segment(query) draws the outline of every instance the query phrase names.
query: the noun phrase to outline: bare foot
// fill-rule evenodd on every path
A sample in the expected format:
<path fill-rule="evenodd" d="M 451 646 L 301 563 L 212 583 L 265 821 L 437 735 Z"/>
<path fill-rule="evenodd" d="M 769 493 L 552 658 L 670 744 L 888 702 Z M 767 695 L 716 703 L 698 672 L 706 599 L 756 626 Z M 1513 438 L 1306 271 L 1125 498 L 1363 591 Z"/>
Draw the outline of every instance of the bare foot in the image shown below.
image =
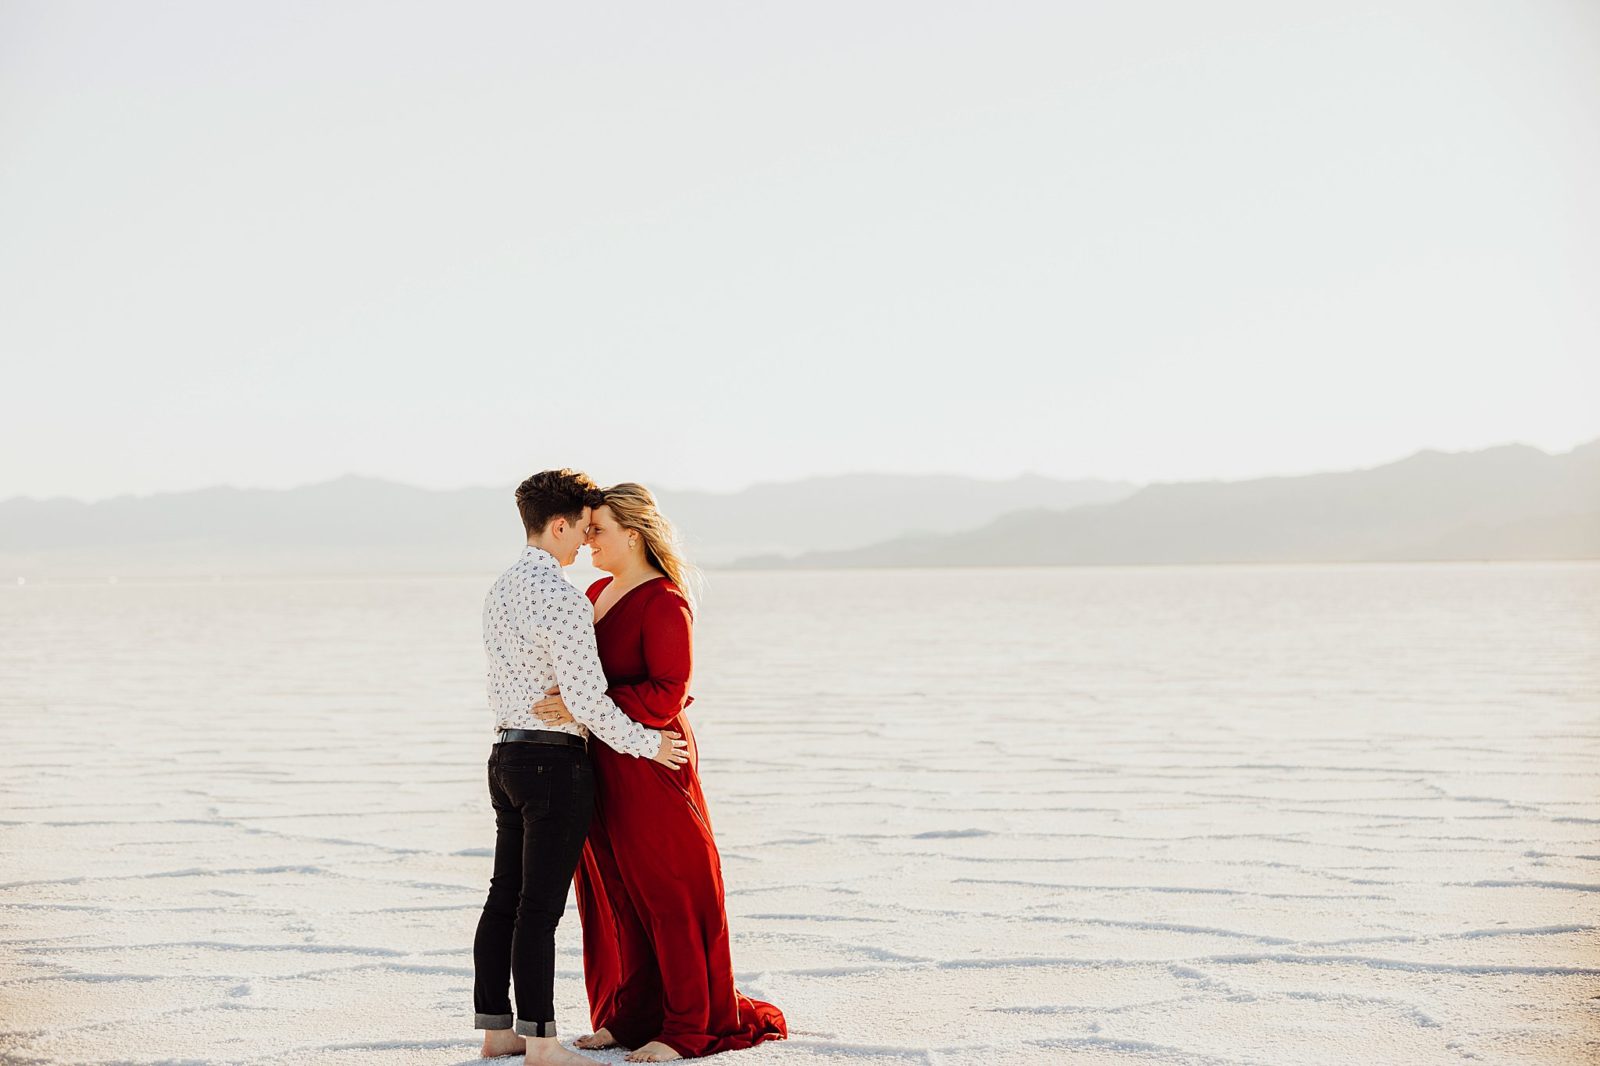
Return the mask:
<path fill-rule="evenodd" d="M 651 1041 L 630 1053 L 626 1057 L 626 1061 L 633 1062 L 660 1062 L 680 1059 L 681 1055 L 671 1047 L 659 1041 Z"/>
<path fill-rule="evenodd" d="M 581 1049 L 592 1050 L 604 1049 L 618 1046 L 617 1041 L 610 1032 L 608 1028 L 602 1027 L 594 1033 L 586 1036 L 580 1037 L 574 1041 L 574 1046 Z"/>
<path fill-rule="evenodd" d="M 594 1066 L 594 1060 L 570 1050 L 563 1046 L 556 1037 L 526 1037 L 525 1066 Z"/>
<path fill-rule="evenodd" d="M 510 1029 L 502 1030 L 485 1030 L 481 1057 L 488 1058 L 525 1053 L 525 1039 Z"/>

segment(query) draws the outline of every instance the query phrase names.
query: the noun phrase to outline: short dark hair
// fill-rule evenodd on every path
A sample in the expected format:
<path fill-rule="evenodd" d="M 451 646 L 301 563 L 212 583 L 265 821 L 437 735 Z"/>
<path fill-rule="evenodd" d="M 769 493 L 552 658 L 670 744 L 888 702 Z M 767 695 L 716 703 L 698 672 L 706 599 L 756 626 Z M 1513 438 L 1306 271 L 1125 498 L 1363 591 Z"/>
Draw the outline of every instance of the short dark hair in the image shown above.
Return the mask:
<path fill-rule="evenodd" d="M 586 474 L 565 468 L 540 472 L 519 484 L 515 496 L 526 534 L 530 536 L 542 532 L 554 518 L 563 517 L 575 523 L 580 519 L 584 508 L 597 506 L 603 502 L 603 496 L 597 484 Z"/>

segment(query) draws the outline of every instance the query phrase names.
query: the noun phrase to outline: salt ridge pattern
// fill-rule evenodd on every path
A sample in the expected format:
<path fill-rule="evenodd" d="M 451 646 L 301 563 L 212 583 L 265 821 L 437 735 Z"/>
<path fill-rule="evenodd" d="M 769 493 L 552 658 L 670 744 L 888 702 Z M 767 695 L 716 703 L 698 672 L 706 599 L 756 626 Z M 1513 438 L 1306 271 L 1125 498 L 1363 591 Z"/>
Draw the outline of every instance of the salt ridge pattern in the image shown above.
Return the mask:
<path fill-rule="evenodd" d="M 1577 1064 L 1600 1060 L 1600 614 L 1600 566 L 1441 566 L 712 574 L 699 618 L 694 721 L 723 857 L 738 983 L 789 1014 L 792 1039 L 735 1054 L 739 1063 L 1376 1064 Z M 31 586 L 0 593 L 0 1059 L 8 1063 L 463 1063 L 478 1061 L 470 1025 L 471 938 L 489 869 L 478 579 Z M 557 1012 L 566 1033 L 585 1018 L 577 917 L 570 909 L 558 936 Z"/>

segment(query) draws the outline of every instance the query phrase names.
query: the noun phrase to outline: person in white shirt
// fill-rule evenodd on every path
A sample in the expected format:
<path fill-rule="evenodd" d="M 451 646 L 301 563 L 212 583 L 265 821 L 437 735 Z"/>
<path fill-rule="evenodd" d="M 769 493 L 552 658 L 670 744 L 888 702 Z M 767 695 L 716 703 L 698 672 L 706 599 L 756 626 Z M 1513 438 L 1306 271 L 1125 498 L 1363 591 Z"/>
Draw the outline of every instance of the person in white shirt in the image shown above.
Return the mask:
<path fill-rule="evenodd" d="M 677 731 L 648 729 L 625 715 L 606 695 L 607 682 L 597 655 L 590 602 L 562 573 L 581 547 L 600 490 L 588 476 L 564 468 L 534 475 L 519 485 L 516 496 L 526 535 L 524 554 L 494 583 L 484 602 L 483 625 L 489 701 L 496 737 L 488 763 L 488 782 L 497 828 L 493 875 L 474 941 L 474 1027 L 484 1030 L 484 1057 L 524 1053 L 528 1064 L 571 1066 L 592 1062 L 559 1044 L 553 1005 L 555 935 L 594 810 L 594 779 L 586 744 L 592 735 L 621 754 L 654 760 L 674 770 L 687 760 L 686 742 Z M 533 704 L 557 685 L 574 720 L 550 727 L 531 715 Z M 513 1015 L 508 986 L 514 983 L 517 1003 Z"/>

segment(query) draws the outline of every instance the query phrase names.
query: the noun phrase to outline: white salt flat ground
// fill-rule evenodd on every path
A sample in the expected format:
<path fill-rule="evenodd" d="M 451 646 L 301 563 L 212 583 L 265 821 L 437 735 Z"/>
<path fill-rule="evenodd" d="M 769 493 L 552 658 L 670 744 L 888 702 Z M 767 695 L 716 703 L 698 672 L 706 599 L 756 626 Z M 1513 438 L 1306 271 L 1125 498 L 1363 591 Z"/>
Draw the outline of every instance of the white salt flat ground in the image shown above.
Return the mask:
<path fill-rule="evenodd" d="M 1177 568 L 713 575 L 701 622 L 695 719 L 726 878 L 740 984 L 786 1009 L 794 1039 L 736 1055 L 738 1063 L 1554 1064 L 1600 1060 L 1600 565 Z M 486 887 L 492 831 L 482 777 L 488 739 L 476 623 L 484 578 L 39 586 L 0 589 L 0 1060 L 10 1063 L 462 1063 L 472 1060 L 469 940 Z M 575 911 L 562 926 L 557 1009 L 567 1036 L 586 1030 Z"/>

